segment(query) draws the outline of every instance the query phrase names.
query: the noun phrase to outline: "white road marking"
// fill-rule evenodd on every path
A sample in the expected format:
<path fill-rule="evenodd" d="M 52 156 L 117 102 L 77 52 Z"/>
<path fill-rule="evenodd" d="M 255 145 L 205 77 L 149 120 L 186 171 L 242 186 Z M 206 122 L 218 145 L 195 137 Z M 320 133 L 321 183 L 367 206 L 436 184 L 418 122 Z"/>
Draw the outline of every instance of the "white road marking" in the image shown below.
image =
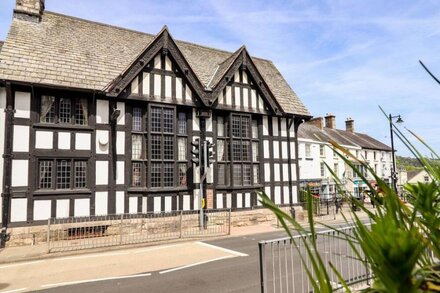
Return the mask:
<path fill-rule="evenodd" d="M 136 254 L 138 253 L 142 253 L 151 251 L 164 249 L 178 246 L 180 246 L 183 244 L 173 244 L 175 245 L 158 246 L 145 249 L 144 249 L 139 250 L 132 252 Z"/>
<path fill-rule="evenodd" d="M 235 255 L 236 256 L 245 257 L 250 255 L 236 251 L 221 247 L 213 245 L 198 241 L 199 242 L 194 242 L 200 245 L 212 248 Z"/>
<path fill-rule="evenodd" d="M 53 259 L 53 261 L 57 261 L 70 260 L 87 258 L 100 257 L 108 256 L 125 255 L 129 254 L 131 252 L 116 252 L 118 253 L 113 253 L 95 254 L 79 256 L 66 257 Z"/>
<path fill-rule="evenodd" d="M 21 262 L 8 265 L 0 266 L 0 269 L 12 267 L 18 266 L 27 265 L 38 263 L 40 263 L 44 261 L 42 260 L 37 260 L 39 261 L 25 262 Z"/>
<path fill-rule="evenodd" d="M 119 279 L 138 278 L 138 277 L 151 276 L 151 273 L 144 273 L 146 274 L 129 275 L 125 276 L 109 277 L 105 278 L 101 278 L 85 280 L 78 281 L 64 282 L 60 283 L 46 284 L 41 286 L 42 288 L 51 287 L 64 286 L 69 285 L 86 283 L 102 281 Z"/>
<path fill-rule="evenodd" d="M 5 291 L 0 291 L 0 293 L 10 293 L 23 291 L 27 289 L 28 288 L 19 288 L 21 289 L 17 289 Z"/>
<path fill-rule="evenodd" d="M 228 256 L 225 256 L 209 260 L 195 263 L 186 265 L 179 267 L 178 267 L 171 269 L 166 270 L 159 272 L 159 274 L 163 274 L 179 270 L 187 268 L 192 267 L 199 265 L 208 263 L 220 260 L 235 257 L 231 255 Z"/>

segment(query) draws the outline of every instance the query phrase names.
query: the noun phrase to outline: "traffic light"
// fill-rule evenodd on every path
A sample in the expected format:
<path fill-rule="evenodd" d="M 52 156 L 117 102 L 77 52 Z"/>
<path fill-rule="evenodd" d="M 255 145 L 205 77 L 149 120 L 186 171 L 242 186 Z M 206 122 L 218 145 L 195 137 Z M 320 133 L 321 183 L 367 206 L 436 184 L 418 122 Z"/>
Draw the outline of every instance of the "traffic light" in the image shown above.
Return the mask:
<path fill-rule="evenodd" d="M 191 152 L 192 156 L 192 157 L 191 161 L 198 166 L 202 165 L 203 161 L 202 163 L 203 154 L 201 146 L 200 139 L 196 139 L 196 140 L 191 142 L 192 148 Z"/>
<path fill-rule="evenodd" d="M 207 148 L 207 167 L 208 167 L 215 162 L 215 152 L 213 150 L 214 146 L 216 145 L 209 141 L 206 142 Z"/>

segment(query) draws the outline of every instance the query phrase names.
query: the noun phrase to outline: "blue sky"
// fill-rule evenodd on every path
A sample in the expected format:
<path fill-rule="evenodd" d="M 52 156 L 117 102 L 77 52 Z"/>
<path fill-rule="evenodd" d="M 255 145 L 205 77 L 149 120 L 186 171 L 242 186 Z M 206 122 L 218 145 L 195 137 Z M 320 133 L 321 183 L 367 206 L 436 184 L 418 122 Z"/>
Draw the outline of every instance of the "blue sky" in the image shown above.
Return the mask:
<path fill-rule="evenodd" d="M 440 124 L 438 120 L 440 112 L 440 88 L 418 63 L 419 58 L 440 78 L 440 1 L 359 1 L 355 0 L 327 1 L 248 1 L 229 0 L 153 1 L 129 0 L 125 1 L 109 0 L 82 0 L 70 1 L 46 0 L 46 9 L 52 11 L 151 33 L 157 33 L 163 25 L 167 24 L 174 38 L 232 51 L 244 44 L 252 55 L 272 60 L 314 116 L 322 116 L 328 113 L 336 114 L 337 128 L 345 128 L 345 118 L 352 117 L 355 121 L 356 131 L 366 133 L 388 144 L 390 139 L 388 124 L 377 105 L 394 114 L 401 114 L 405 122 L 404 126 L 414 131 L 436 149 L 440 151 Z M 6 39 L 15 0 L 3 0 L 0 4 L 0 40 Z M 401 144 L 397 143 L 398 154 L 410 155 Z"/>

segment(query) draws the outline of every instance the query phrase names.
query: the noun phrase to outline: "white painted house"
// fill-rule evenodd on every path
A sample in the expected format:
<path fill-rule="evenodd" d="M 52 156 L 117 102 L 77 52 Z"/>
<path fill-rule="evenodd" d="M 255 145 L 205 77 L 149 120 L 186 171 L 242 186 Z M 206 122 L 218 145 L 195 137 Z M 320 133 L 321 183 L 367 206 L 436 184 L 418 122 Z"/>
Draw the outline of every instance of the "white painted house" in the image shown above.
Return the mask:
<path fill-rule="evenodd" d="M 367 187 L 366 183 L 335 153 L 330 142 L 335 142 L 346 149 L 354 156 L 362 161 L 366 161 L 373 170 L 378 174 L 380 178 L 390 183 L 391 169 L 392 164 L 391 149 L 386 145 L 365 134 L 354 132 L 354 121 L 347 118 L 345 130 L 336 129 L 336 121 L 334 115 L 329 114 L 325 118 L 325 127 L 323 124 L 323 118 L 319 117 L 312 120 L 301 125 L 298 132 L 299 150 L 298 154 L 300 171 L 300 185 L 302 189 L 309 187 L 313 194 L 319 194 L 321 198 L 328 199 L 334 197 L 336 190 L 333 175 L 328 169 L 329 168 L 340 178 L 345 185 L 346 190 L 357 196 Z M 354 163 L 361 169 L 367 180 L 374 184 L 375 180 L 371 173 L 361 167 L 361 165 L 353 160 Z"/>

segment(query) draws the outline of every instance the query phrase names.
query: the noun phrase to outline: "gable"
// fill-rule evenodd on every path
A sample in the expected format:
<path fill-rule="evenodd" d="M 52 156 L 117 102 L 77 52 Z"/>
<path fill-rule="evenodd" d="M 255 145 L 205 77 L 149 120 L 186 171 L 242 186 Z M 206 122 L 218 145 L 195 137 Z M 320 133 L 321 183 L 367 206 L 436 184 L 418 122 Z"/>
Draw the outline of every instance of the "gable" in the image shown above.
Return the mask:
<path fill-rule="evenodd" d="M 172 56 L 168 53 L 160 52 L 153 57 L 140 71 L 138 74 L 133 77 L 131 81 L 124 90 L 124 96 L 139 99 L 145 99 L 151 101 L 169 102 L 175 104 L 193 104 L 196 102 L 193 88 L 192 87 L 186 78 L 184 72 L 182 72 Z"/>

